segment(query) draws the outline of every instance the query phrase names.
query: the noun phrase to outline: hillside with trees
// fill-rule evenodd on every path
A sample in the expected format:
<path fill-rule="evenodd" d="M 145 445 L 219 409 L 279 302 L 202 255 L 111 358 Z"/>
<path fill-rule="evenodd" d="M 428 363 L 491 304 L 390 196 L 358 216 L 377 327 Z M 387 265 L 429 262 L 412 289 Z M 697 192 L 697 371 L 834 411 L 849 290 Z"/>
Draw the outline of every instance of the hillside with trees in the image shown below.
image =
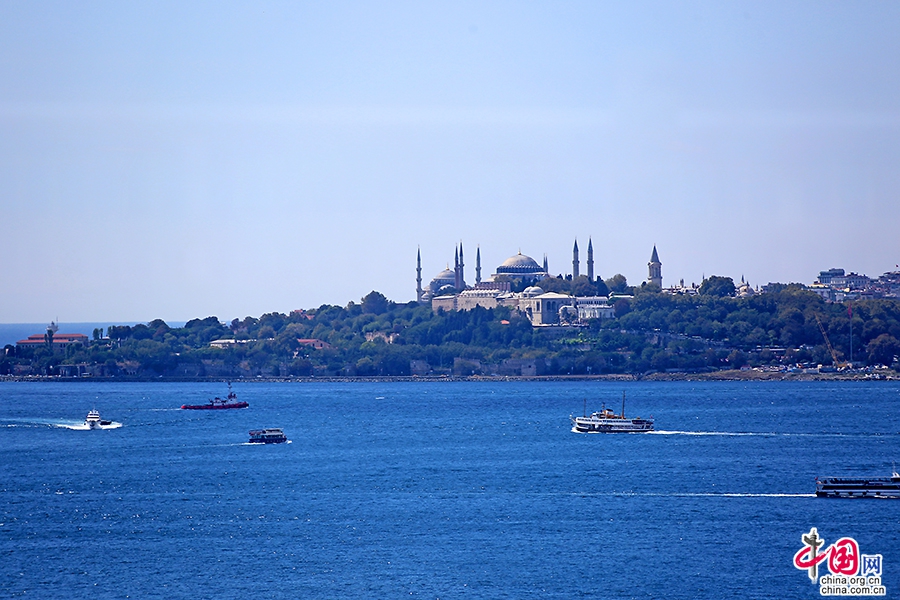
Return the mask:
<path fill-rule="evenodd" d="M 533 327 L 524 316 L 508 308 L 433 313 L 428 305 L 394 303 L 376 291 L 344 306 L 326 305 L 289 314 L 271 313 L 222 323 L 215 316 L 188 321 L 183 327 L 169 327 L 162 319 L 134 326 L 112 326 L 105 333 L 97 330 L 88 346 L 71 345 L 62 352 L 47 347 L 23 350 L 8 345 L 0 358 L 0 375 L 52 375 L 106 377 L 203 378 L 339 376 L 343 377 L 471 375 L 583 375 L 661 372 L 700 372 L 751 366 L 777 368 L 841 364 L 851 360 L 858 365 L 892 365 L 900 351 L 900 301 L 883 299 L 857 301 L 851 305 L 828 303 L 798 285 L 774 285 L 769 293 L 734 299 L 734 285 L 729 278 L 709 277 L 695 296 L 663 294 L 651 286 L 632 288 L 633 298 L 616 300 L 615 319 L 592 321 L 581 327 Z M 623 287 L 624 281 L 592 282 L 580 279 L 544 281 L 541 286 L 567 292 L 581 289 L 588 294 Z"/>

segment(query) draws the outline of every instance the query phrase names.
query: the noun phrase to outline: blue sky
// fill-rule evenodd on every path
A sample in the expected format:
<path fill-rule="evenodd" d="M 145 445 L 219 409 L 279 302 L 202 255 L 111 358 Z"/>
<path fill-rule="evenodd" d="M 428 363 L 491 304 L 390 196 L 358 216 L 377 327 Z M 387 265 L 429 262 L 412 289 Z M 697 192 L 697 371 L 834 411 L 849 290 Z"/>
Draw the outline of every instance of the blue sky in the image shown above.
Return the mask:
<path fill-rule="evenodd" d="M 480 244 L 485 274 L 519 250 L 540 260 L 546 252 L 553 273 L 570 273 L 572 240 L 578 239 L 584 261 L 588 237 L 594 240 L 596 271 L 605 278 L 622 272 L 632 284 L 644 280 L 653 244 L 658 246 L 665 284 L 698 282 L 712 273 L 763 284 L 771 281 L 812 281 L 820 270 L 835 266 L 876 276 L 900 263 L 897 230 L 900 223 L 900 4 L 883 2 L 609 3 L 587 2 L 130 3 L 8 2 L 0 4 L 0 291 L 0 322 L 182 320 L 213 315 L 223 319 L 354 301 L 375 288 L 398 302 L 415 298 L 415 250 L 421 246 L 425 281 L 452 262 L 455 243 L 465 245 L 469 280 L 474 280 L 474 249 Z"/>

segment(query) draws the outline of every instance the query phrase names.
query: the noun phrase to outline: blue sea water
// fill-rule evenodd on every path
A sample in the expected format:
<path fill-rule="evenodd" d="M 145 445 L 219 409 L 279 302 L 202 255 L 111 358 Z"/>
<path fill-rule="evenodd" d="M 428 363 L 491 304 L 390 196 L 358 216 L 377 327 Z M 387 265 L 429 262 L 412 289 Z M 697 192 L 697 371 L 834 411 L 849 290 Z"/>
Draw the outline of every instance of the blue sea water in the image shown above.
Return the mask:
<path fill-rule="evenodd" d="M 900 385 L 890 382 L 641 383 L 555 382 L 339 383 L 236 383 L 235 391 L 251 408 L 227 411 L 182 411 L 181 403 L 199 403 L 226 390 L 214 383 L 4 383 L 0 383 L 0 596 L 18 598 L 815 598 L 820 590 L 791 562 L 802 535 L 815 526 L 828 545 L 844 536 L 856 539 L 863 554 L 881 554 L 887 597 L 900 597 L 900 501 L 815 499 L 815 476 L 860 474 L 886 476 L 900 456 Z M 655 416 L 657 432 L 650 434 L 578 434 L 571 431 L 568 415 L 605 404 L 619 410 L 622 391 L 628 391 L 627 415 Z M 266 446 L 246 444 L 249 429 L 281 426 L 292 443 Z M 74 430 L 91 408 L 124 426 L 103 432 Z"/>

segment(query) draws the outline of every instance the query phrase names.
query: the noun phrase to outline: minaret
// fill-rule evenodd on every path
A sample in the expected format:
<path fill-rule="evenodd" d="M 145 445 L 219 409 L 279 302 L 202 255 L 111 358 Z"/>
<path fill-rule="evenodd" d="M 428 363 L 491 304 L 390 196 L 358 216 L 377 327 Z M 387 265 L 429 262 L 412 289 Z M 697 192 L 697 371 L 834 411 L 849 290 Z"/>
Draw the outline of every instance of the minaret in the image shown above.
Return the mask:
<path fill-rule="evenodd" d="M 662 279 L 661 268 L 662 264 L 659 259 L 655 244 L 654 246 L 650 262 L 648 264 L 649 271 L 648 278 L 648 283 L 653 284 L 661 288 L 662 288 Z"/>
<path fill-rule="evenodd" d="M 417 285 L 417 302 L 422 303 L 423 295 L 421 270 L 421 262 L 420 247 L 417 250 L 417 279 L 416 277 Z"/>
<path fill-rule="evenodd" d="M 543 259 L 543 269 L 546 274 L 549 275 L 548 265 L 548 261 L 546 253 L 545 252 Z"/>
<path fill-rule="evenodd" d="M 460 269 L 459 250 L 458 246 L 455 250 L 455 258 L 454 265 L 455 281 L 454 286 L 458 291 L 460 288 Z"/>
<path fill-rule="evenodd" d="M 459 247 L 459 281 L 460 285 L 456 287 L 459 291 L 466 287 L 464 275 L 464 267 L 463 246 L 461 241 Z"/>
<path fill-rule="evenodd" d="M 481 284 L 481 265 L 480 250 L 480 246 L 477 246 L 476 255 L 476 284 Z"/>
<path fill-rule="evenodd" d="M 589 243 L 587 253 L 587 275 L 588 279 L 592 282 L 594 281 L 594 267 L 593 254 L 592 241 L 589 236 Z"/>
<path fill-rule="evenodd" d="M 579 254 L 577 242 L 576 238 L 573 249 L 573 263 L 572 278 L 574 279 L 579 276 Z"/>

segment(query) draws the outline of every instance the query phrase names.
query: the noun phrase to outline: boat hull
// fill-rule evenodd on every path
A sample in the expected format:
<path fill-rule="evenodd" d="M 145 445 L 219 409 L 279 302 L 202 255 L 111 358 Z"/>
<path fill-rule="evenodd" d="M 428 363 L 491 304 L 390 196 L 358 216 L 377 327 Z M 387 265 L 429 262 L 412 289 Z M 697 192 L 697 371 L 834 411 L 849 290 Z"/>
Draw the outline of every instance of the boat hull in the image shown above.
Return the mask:
<path fill-rule="evenodd" d="M 589 417 L 572 418 L 573 430 L 580 433 L 640 433 L 653 431 L 654 427 L 653 421 L 648 419 L 596 419 Z"/>
<path fill-rule="evenodd" d="M 825 478 L 817 481 L 816 496 L 826 498 L 845 498 L 900 499 L 900 478 L 894 477 L 890 478 Z"/>
<path fill-rule="evenodd" d="M 250 403 L 244 402 L 235 402 L 237 403 L 219 404 L 191 405 L 182 405 L 180 409 L 191 410 L 218 410 L 231 409 L 248 408 Z"/>
<path fill-rule="evenodd" d="M 255 430 L 249 431 L 250 437 L 248 444 L 274 444 L 287 442 L 288 440 L 282 430 L 277 428 L 270 428 L 272 429 Z"/>

